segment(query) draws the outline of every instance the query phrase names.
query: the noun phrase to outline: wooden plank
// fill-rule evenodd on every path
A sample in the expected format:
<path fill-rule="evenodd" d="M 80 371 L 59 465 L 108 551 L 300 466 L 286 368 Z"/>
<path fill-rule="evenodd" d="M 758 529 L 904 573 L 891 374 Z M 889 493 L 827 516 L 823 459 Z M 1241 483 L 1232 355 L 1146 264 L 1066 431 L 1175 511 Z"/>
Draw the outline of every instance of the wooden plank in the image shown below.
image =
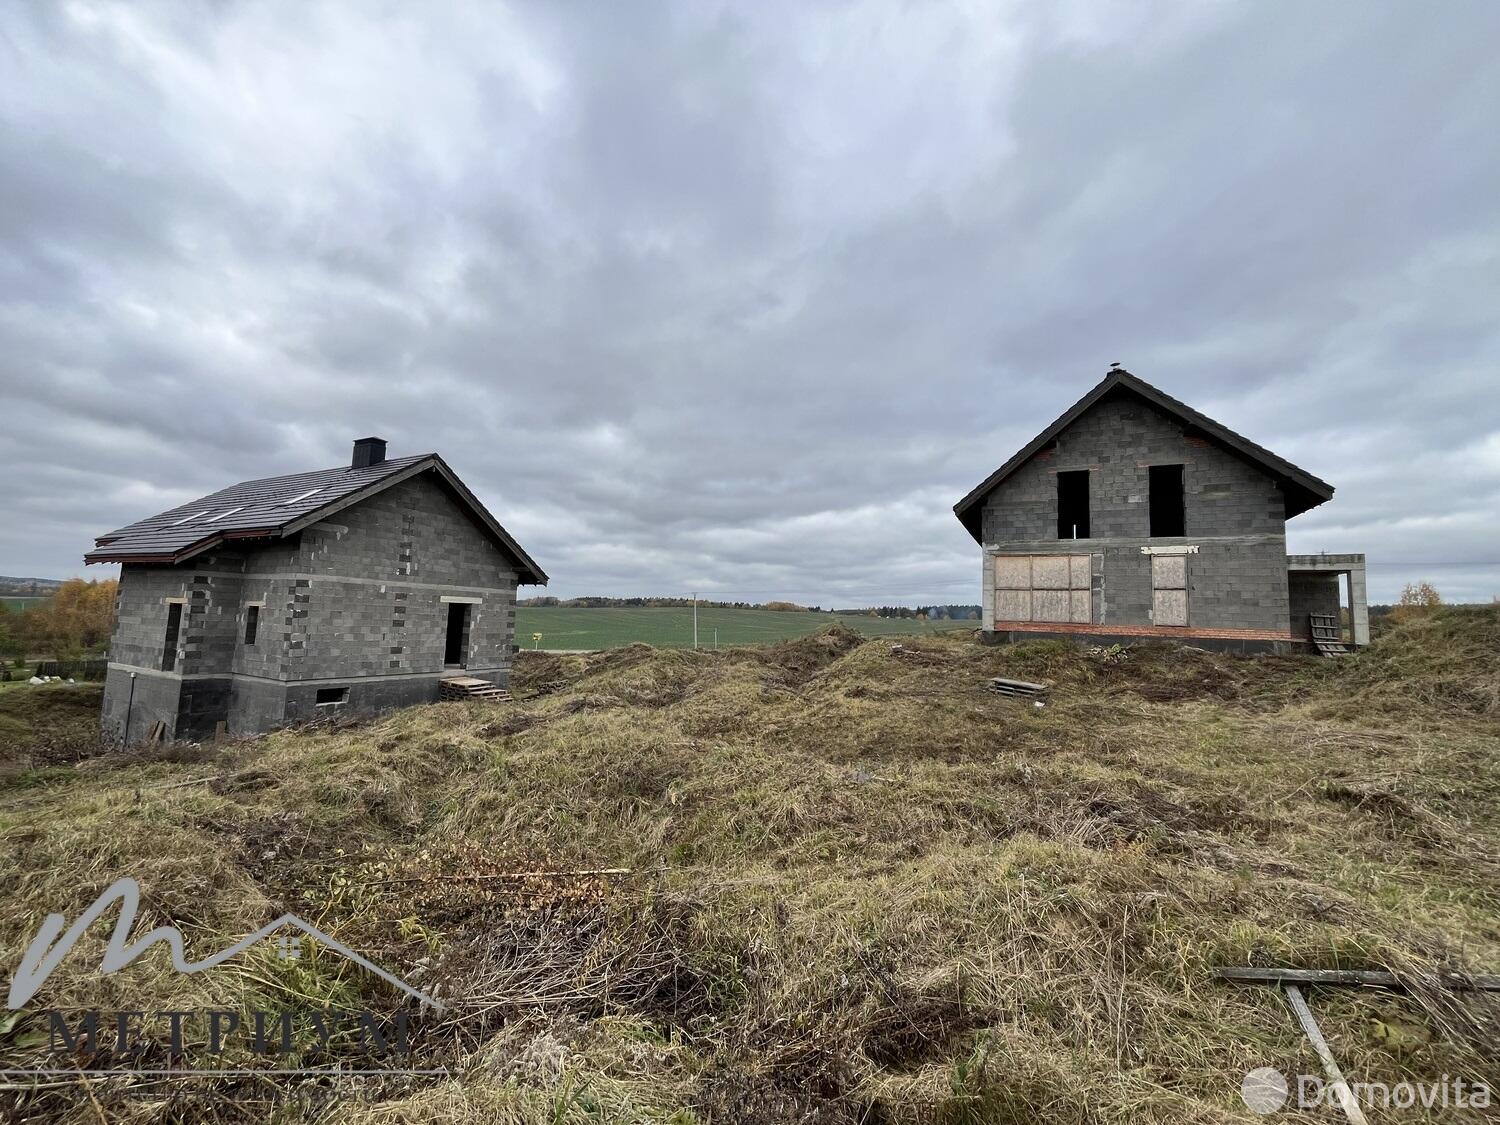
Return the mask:
<path fill-rule="evenodd" d="M 1342 1109 L 1352 1125 L 1368 1125 L 1357 1099 L 1344 1078 L 1297 984 L 1288 983 L 1284 986 L 1286 994 L 1301 1027 L 1322 1062 L 1326 1074 Z"/>
<path fill-rule="evenodd" d="M 1216 968 L 1214 972 L 1218 978 L 1235 983 L 1265 985 L 1297 984 L 1380 988 L 1395 991 L 1406 991 L 1406 985 L 1395 975 L 1385 971 L 1244 967 L 1229 966 Z M 1480 976 L 1469 978 L 1444 973 L 1435 981 L 1440 987 L 1457 991 L 1487 991 L 1500 992 L 1500 976 Z"/>

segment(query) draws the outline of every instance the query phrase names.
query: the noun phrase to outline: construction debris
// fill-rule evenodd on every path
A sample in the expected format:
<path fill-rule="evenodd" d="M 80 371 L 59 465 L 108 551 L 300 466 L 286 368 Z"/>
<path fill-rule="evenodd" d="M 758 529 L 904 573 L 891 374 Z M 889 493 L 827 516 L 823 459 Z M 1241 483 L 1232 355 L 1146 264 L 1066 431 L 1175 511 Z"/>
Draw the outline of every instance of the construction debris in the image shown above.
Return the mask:
<path fill-rule="evenodd" d="M 1340 986 L 1367 987 L 1403 991 L 1409 986 L 1394 974 L 1382 971 L 1239 967 L 1219 967 L 1213 971 L 1219 978 L 1236 983 L 1278 986 L 1282 988 L 1298 1024 L 1319 1058 L 1331 1089 L 1347 1120 L 1354 1125 L 1367 1125 L 1367 1120 L 1354 1093 L 1340 1069 L 1301 991 L 1304 986 Z M 1500 992 L 1500 977 L 1484 976 L 1470 978 L 1454 974 L 1440 974 L 1437 984 L 1444 988 L 1465 991 Z"/>
<path fill-rule="evenodd" d="M 1045 694 L 1051 686 L 1047 684 L 1040 684 L 1008 679 L 1001 677 L 996 677 L 987 682 L 986 689 L 1001 695 L 1016 697 L 1033 697 Z"/>
<path fill-rule="evenodd" d="M 1220 967 L 1214 970 L 1219 978 L 1235 983 L 1250 984 L 1344 986 L 1377 988 L 1403 992 L 1408 985 L 1394 974 L 1385 971 L 1244 967 Z M 1456 974 L 1440 974 L 1436 983 L 1444 988 L 1457 991 L 1500 992 L 1500 976 L 1478 976 L 1470 978 Z"/>
<path fill-rule="evenodd" d="M 479 700 L 498 703 L 513 701 L 510 692 L 490 681 L 474 677 L 449 677 L 440 681 L 439 697 L 441 701 Z"/>

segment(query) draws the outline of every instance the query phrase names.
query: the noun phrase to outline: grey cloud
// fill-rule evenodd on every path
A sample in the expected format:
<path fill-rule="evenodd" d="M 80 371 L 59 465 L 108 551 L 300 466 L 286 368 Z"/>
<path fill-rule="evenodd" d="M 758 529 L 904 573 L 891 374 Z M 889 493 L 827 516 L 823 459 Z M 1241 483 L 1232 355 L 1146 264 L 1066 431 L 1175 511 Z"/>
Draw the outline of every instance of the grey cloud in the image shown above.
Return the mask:
<path fill-rule="evenodd" d="M 1339 486 L 1336 500 L 1291 524 L 1292 549 L 1366 550 L 1376 598 L 1424 576 L 1458 598 L 1500 593 L 1491 529 L 1500 499 L 1500 412 L 1493 395 L 1500 289 L 1500 147 L 1490 123 L 1500 76 L 1487 57 L 1500 17 L 1488 3 L 1450 5 L 1439 18 L 1398 7 L 1337 11 L 1247 2 L 1129 10 L 1082 4 L 958 14 L 917 6 L 479 6 L 370 22 L 341 7 L 30 8 L 0 14 L 0 390 L 5 406 L 0 571 L 70 575 L 95 533 L 238 478 L 340 462 L 353 435 L 384 432 L 395 453 L 439 449 L 554 576 L 555 593 L 709 590 L 830 601 L 974 599 L 977 554 L 947 508 L 1118 361 Z"/>

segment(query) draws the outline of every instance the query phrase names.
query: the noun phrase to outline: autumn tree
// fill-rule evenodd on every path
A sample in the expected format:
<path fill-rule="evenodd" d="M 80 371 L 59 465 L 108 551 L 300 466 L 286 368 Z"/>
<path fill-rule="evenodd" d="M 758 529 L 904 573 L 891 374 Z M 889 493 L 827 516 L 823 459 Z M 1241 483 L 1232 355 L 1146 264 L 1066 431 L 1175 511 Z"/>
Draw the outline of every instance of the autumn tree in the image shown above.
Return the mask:
<path fill-rule="evenodd" d="M 21 615 L 12 611 L 6 601 L 0 600 L 0 659 L 8 660 L 23 654 L 20 631 L 21 625 Z"/>
<path fill-rule="evenodd" d="M 1429 582 L 1424 580 L 1417 583 L 1409 583 L 1404 586 L 1391 615 L 1399 621 L 1408 620 L 1442 604 L 1442 599 L 1437 589 Z"/>
<path fill-rule="evenodd" d="M 118 584 L 116 580 L 89 581 L 70 579 L 62 584 L 53 595 L 24 613 L 24 625 L 21 632 L 30 650 L 61 660 L 78 659 L 101 651 L 107 644 L 112 631 L 114 607 Z"/>

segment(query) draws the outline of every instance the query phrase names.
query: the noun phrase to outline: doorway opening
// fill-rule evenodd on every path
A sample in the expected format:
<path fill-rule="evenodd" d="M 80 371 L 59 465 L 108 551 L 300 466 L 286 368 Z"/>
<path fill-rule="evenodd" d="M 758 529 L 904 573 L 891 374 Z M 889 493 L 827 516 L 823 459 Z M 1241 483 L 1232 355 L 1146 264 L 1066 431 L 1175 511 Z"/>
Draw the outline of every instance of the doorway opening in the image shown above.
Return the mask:
<path fill-rule="evenodd" d="M 448 610 L 444 662 L 446 666 L 465 667 L 468 647 L 471 605 L 466 603 L 449 603 Z"/>

